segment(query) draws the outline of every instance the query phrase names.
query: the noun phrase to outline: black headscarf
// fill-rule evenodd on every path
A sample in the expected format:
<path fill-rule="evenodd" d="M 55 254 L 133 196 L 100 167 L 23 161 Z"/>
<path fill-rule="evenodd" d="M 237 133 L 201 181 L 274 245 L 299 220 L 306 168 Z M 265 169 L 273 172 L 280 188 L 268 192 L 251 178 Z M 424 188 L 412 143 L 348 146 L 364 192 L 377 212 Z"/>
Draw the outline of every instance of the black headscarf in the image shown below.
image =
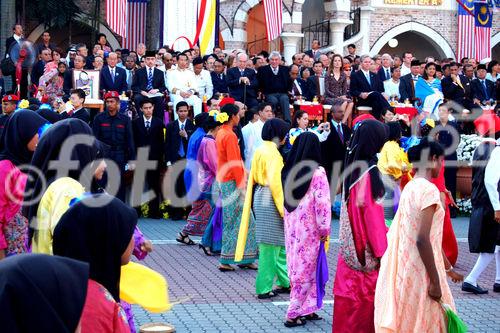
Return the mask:
<path fill-rule="evenodd" d="M 264 141 L 273 141 L 276 137 L 280 142 L 284 139 L 290 128 L 290 124 L 280 119 L 275 118 L 268 120 L 264 123 L 261 136 Z"/>
<path fill-rule="evenodd" d="M 347 169 L 353 163 L 357 161 L 363 161 L 367 162 L 368 168 L 375 166 L 369 170 L 371 183 L 372 197 L 376 199 L 382 198 L 385 192 L 383 183 L 381 179 L 379 170 L 376 166 L 378 160 L 376 156 L 380 151 L 387 139 L 389 130 L 387 126 L 381 122 L 376 120 L 364 120 L 354 132 L 351 139 L 346 157 L 345 165 Z M 348 200 L 350 187 L 355 183 L 366 170 L 359 167 L 348 172 L 344 182 L 344 192 L 345 200 Z"/>
<path fill-rule="evenodd" d="M 38 254 L 23 254 L 10 257 L 0 261 L 0 321 L 3 332 L 15 333 L 30 332 L 74 333 L 77 327 L 86 301 L 89 268 L 88 264 L 67 258 Z"/>
<path fill-rule="evenodd" d="M 83 169 L 90 163 L 96 160 L 100 147 L 100 143 L 94 138 L 93 133 L 88 124 L 78 119 L 73 118 L 60 121 L 49 128 L 43 135 L 39 142 L 36 150 L 33 156 L 31 164 L 45 176 L 46 186 L 49 186 L 55 179 L 57 171 L 49 168 L 50 161 L 58 161 L 61 148 L 66 141 L 73 135 L 87 135 L 93 139 L 94 143 L 90 146 L 83 144 L 76 145 L 71 152 L 71 160 L 79 161 L 79 167 L 75 170 L 69 170 L 67 175 L 75 180 L 79 181 Z M 30 172 L 25 190 L 25 202 L 29 203 L 41 194 L 43 183 L 42 179 L 34 172 Z M 25 206 L 23 212 L 29 221 L 37 214 L 38 202 Z M 85 174 L 85 179 L 87 184 L 91 184 L 93 174 Z"/>
<path fill-rule="evenodd" d="M 36 112 L 28 110 L 21 110 L 13 113 L 9 118 L 0 137 L 0 160 L 9 160 L 16 165 L 26 164 L 30 162 L 33 154 L 27 147 L 28 144 L 38 132 L 39 128 L 48 122 L 36 113 Z"/>
<path fill-rule="evenodd" d="M 136 211 L 119 200 L 106 194 L 94 194 L 74 204 L 61 218 L 54 231 L 53 244 L 53 251 L 55 255 L 59 255 L 90 263 L 90 269 L 89 278 L 103 285 L 111 294 L 118 303 L 119 299 L 119 286 L 121 267 L 121 257 L 131 240 L 137 221 L 137 215 Z"/>
<path fill-rule="evenodd" d="M 400 123 L 397 121 L 392 121 L 385 124 L 388 126 L 388 141 L 399 141 L 402 135 L 402 129 Z"/>
<path fill-rule="evenodd" d="M 288 212 L 294 211 L 297 207 L 299 202 L 306 194 L 309 188 L 313 175 L 321 161 L 321 151 L 319 139 L 315 134 L 308 132 L 304 132 L 298 136 L 294 143 L 283 168 L 282 173 L 282 182 L 284 190 L 284 205 Z M 292 169 L 298 164 L 305 161 L 313 162 L 316 167 L 303 166 L 298 171 L 293 179 L 287 179 Z M 305 179 L 301 186 L 294 186 L 290 196 L 290 182 L 296 183 L 298 179 Z"/>

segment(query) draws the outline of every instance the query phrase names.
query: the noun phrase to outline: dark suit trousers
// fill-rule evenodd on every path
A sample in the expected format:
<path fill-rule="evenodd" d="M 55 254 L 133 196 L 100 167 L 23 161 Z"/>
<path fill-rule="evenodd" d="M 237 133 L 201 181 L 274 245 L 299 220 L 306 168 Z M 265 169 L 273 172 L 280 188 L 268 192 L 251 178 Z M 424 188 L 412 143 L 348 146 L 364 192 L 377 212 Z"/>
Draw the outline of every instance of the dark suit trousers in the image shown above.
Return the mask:
<path fill-rule="evenodd" d="M 365 99 L 358 98 L 358 106 L 368 106 L 372 107 L 372 109 L 371 113 L 376 119 L 380 119 L 381 115 L 382 115 L 383 111 L 390 107 L 390 105 L 384 97 L 380 92 L 374 91 Z"/>
<path fill-rule="evenodd" d="M 174 188 L 175 194 L 178 199 L 184 198 L 186 195 L 186 188 L 184 180 L 184 171 L 185 173 L 184 169 L 178 176 L 175 180 Z M 171 212 L 171 219 L 175 220 L 179 220 L 183 218 L 184 215 L 188 215 L 186 213 L 187 200 L 186 202 L 186 206 L 182 207 L 173 207 L 172 205 Z"/>
<path fill-rule="evenodd" d="M 164 107 L 163 98 L 161 97 L 155 97 L 151 99 L 153 101 L 154 105 L 153 116 L 157 117 L 158 118 L 162 121 L 163 124 L 164 120 Z M 146 97 L 140 94 L 136 94 L 134 98 L 136 109 L 137 110 L 139 110 L 141 101 Z"/>
<path fill-rule="evenodd" d="M 275 93 L 274 94 L 270 94 L 266 95 L 266 102 L 270 103 L 272 104 L 274 109 L 279 105 L 283 114 L 284 120 L 287 120 L 291 122 L 291 118 L 289 106 L 290 105 L 289 100 L 287 94 Z"/>
<path fill-rule="evenodd" d="M 159 207 L 162 201 L 161 184 L 160 170 L 149 170 L 146 174 L 146 181 L 149 188 L 154 191 L 155 198 L 150 201 L 148 205 L 149 205 L 149 217 L 155 217 L 160 216 L 160 212 Z"/>

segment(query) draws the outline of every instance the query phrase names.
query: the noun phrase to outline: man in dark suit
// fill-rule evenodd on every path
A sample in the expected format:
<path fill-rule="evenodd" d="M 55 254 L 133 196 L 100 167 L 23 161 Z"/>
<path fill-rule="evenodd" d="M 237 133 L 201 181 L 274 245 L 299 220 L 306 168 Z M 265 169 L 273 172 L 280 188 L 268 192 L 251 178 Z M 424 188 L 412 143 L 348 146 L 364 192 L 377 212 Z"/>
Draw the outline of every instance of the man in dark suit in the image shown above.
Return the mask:
<path fill-rule="evenodd" d="M 69 112 L 65 112 L 60 114 L 60 119 L 72 118 L 79 119 L 89 124 L 90 122 L 90 115 L 89 111 L 82 106 L 85 102 L 85 96 L 86 98 L 85 92 L 81 89 L 73 89 L 70 93 L 70 100 L 72 104 L 74 109 Z"/>
<path fill-rule="evenodd" d="M 164 116 L 163 96 L 153 96 L 166 91 L 164 73 L 155 67 L 156 57 L 156 53 L 153 51 L 147 51 L 145 55 L 145 67 L 136 70 L 133 78 L 132 89 L 134 93 L 136 105 L 140 105 L 143 98 L 148 97 L 154 102 L 154 116 L 160 118 L 163 122 Z"/>
<path fill-rule="evenodd" d="M 161 185 L 161 179 L 160 172 L 164 164 L 164 126 L 161 120 L 153 116 L 154 103 L 149 98 L 144 98 L 141 102 L 140 109 L 142 113 L 132 123 L 132 128 L 136 152 L 139 148 L 144 147 L 149 148 L 149 153 L 148 160 L 157 162 L 157 167 L 153 170 L 146 171 L 146 182 L 150 189 L 154 191 L 155 197 L 149 203 L 149 217 L 155 219 L 160 219 L 161 217 L 159 206 L 162 200 Z"/>
<path fill-rule="evenodd" d="M 450 64 L 450 75 L 443 78 L 441 82 L 443 94 L 445 99 L 449 101 L 453 101 L 463 107 L 469 110 L 474 107 L 472 100 L 466 98 L 466 87 L 469 80 L 464 76 L 458 74 L 458 64 L 454 62 Z"/>
<path fill-rule="evenodd" d="M 76 55 L 74 61 L 74 68 L 69 68 L 65 71 L 64 76 L 63 89 L 66 98 L 69 98 L 70 92 L 74 87 L 73 86 L 73 71 L 76 70 L 84 70 L 85 63 L 85 59 L 81 56 L 80 55 Z"/>
<path fill-rule="evenodd" d="M 24 39 L 23 32 L 23 28 L 21 24 L 17 23 L 12 26 L 13 35 L 5 40 L 5 57 L 6 59 L 9 54 L 9 52 L 13 45 L 17 43 L 21 43 Z M 16 88 L 16 78 L 15 73 L 11 75 L 11 87 L 12 93 Z"/>
<path fill-rule="evenodd" d="M 217 59 L 214 62 L 214 71 L 210 72 L 213 86 L 213 95 L 224 93 L 228 93 L 229 91 L 228 86 L 227 77 L 224 73 L 225 66 L 224 61 Z"/>
<path fill-rule="evenodd" d="M 309 99 L 312 100 L 316 96 L 319 102 L 323 102 L 325 89 L 325 77 L 322 75 L 324 67 L 321 61 L 315 61 L 313 65 L 313 74 L 307 80 L 307 84 L 309 88 L 309 92 L 310 94 Z"/>
<path fill-rule="evenodd" d="M 410 73 L 402 76 L 401 75 L 399 88 L 400 96 L 400 101 L 403 102 L 407 100 L 411 103 L 413 103 L 416 101 L 415 96 L 415 85 L 417 81 L 420 76 L 420 62 L 417 60 L 412 60 L 410 67 Z"/>
<path fill-rule="evenodd" d="M 331 112 L 330 133 L 325 141 L 321 143 L 322 157 L 323 155 L 322 165 L 325 169 L 331 187 L 338 185 L 332 183 L 332 174 L 334 170 L 336 175 L 340 175 L 344 168 L 344 163 L 346 151 L 351 134 L 351 129 L 346 125 L 342 123 L 342 121 L 347 105 L 347 101 L 338 100 L 332 105 Z"/>
<path fill-rule="evenodd" d="M 41 51 L 40 60 L 37 61 L 34 65 L 31 72 L 31 79 L 32 83 L 38 86 L 40 77 L 44 74 L 45 66 L 46 64 L 52 60 L 51 54 L 51 50 L 49 49 L 45 49 Z"/>
<path fill-rule="evenodd" d="M 312 42 L 311 49 L 306 51 L 305 52 L 305 53 L 316 61 L 319 60 L 321 53 L 319 50 L 320 46 L 320 43 L 318 39 L 314 39 Z"/>
<path fill-rule="evenodd" d="M 471 81 L 471 91 L 474 104 L 479 105 L 483 104 L 485 105 L 489 103 L 491 105 L 497 99 L 495 85 L 492 81 L 486 79 L 487 70 L 485 64 L 479 64 L 477 67 L 477 78 Z"/>
<path fill-rule="evenodd" d="M 118 58 L 116 52 L 110 52 L 107 59 L 107 66 L 104 66 L 100 72 L 100 90 L 109 91 L 116 91 L 121 94 L 128 90 L 127 81 L 127 73 L 124 68 L 117 67 Z"/>
<path fill-rule="evenodd" d="M 377 74 L 382 82 L 391 79 L 392 75 L 391 74 L 391 67 L 393 62 L 392 57 L 388 54 L 386 53 L 381 56 L 381 66 Z"/>
<path fill-rule="evenodd" d="M 257 95 L 257 91 L 259 83 L 254 70 L 246 68 L 246 64 L 248 60 L 248 56 L 241 52 L 237 57 L 237 67 L 230 68 L 227 72 L 227 82 L 230 94 L 235 100 L 246 104 L 248 108 L 258 107 Z"/>
<path fill-rule="evenodd" d="M 298 100 L 301 96 L 303 100 L 310 100 L 310 94 L 311 96 L 309 84 L 299 76 L 299 66 L 294 64 L 290 66 L 290 70 L 289 74 L 291 83 L 290 84 L 290 88 L 289 93 L 292 100 Z"/>
<path fill-rule="evenodd" d="M 189 138 L 196 128 L 188 116 L 189 105 L 184 101 L 179 101 L 176 106 L 176 111 L 178 116 L 177 120 L 169 123 L 166 128 L 166 164 L 169 169 L 177 162 L 184 160 L 185 161 Z M 185 207 L 188 202 L 180 202 L 180 199 L 184 197 L 186 193 L 184 181 L 184 171 L 180 172 L 181 173 L 175 172 L 177 176 L 175 180 L 175 197 L 177 202 L 173 202 L 173 207 L 171 213 L 171 218 L 174 220 L 181 220 L 185 214 Z M 185 168 L 185 163 L 178 163 L 175 168 Z"/>
<path fill-rule="evenodd" d="M 370 106 L 372 109 L 371 113 L 376 119 L 380 119 L 382 112 L 390 107 L 390 106 L 385 97 L 384 88 L 383 84 L 376 74 L 370 71 L 372 60 L 369 55 L 362 55 L 361 60 L 360 69 L 351 75 L 350 90 L 351 95 L 358 98 L 357 105 L 360 106 Z"/>
<path fill-rule="evenodd" d="M 289 106 L 288 90 L 290 83 L 289 68 L 285 66 L 280 65 L 281 60 L 281 56 L 279 52 L 273 51 L 270 56 L 269 59 L 270 64 L 259 68 L 258 70 L 257 77 L 260 89 L 265 96 L 266 102 L 271 103 L 274 109 L 279 105 L 283 114 L 284 120 L 291 122 Z"/>

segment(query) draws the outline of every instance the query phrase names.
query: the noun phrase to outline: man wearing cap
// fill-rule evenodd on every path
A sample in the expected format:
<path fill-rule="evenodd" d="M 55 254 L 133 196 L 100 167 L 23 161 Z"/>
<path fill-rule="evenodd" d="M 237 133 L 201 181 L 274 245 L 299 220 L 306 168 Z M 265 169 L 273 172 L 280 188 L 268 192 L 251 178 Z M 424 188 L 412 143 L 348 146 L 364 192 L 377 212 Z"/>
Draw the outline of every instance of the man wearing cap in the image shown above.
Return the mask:
<path fill-rule="evenodd" d="M 164 73 L 155 67 L 156 59 L 156 53 L 153 51 L 147 51 L 144 56 L 145 66 L 136 70 L 133 78 L 132 89 L 134 93 L 134 99 L 137 106 L 141 105 L 141 101 L 146 97 L 150 98 L 154 104 L 154 111 L 153 116 L 157 117 L 163 120 L 164 116 L 163 109 L 164 111 L 163 99 L 162 95 L 166 89 L 164 77 Z"/>
<path fill-rule="evenodd" d="M 115 91 L 110 91 L 104 95 L 106 110 L 95 117 L 93 123 L 93 132 L 95 137 L 111 147 L 110 149 L 109 158 L 115 162 L 120 171 L 120 185 L 116 197 L 125 202 L 125 185 L 123 181 L 123 174 L 128 161 L 135 159 L 135 149 L 133 141 L 133 137 L 130 119 L 126 116 L 119 113 L 120 105 L 119 94 Z"/>
<path fill-rule="evenodd" d="M 202 101 L 199 94 L 199 87 L 194 72 L 189 69 L 188 56 L 184 53 L 177 55 L 177 67 L 167 72 L 167 83 L 170 93 L 170 99 L 172 102 L 175 110 L 177 105 L 180 101 L 184 101 L 193 107 L 194 116 L 201 113 L 202 105 Z M 177 113 L 175 113 L 173 118 L 177 119 Z"/>
<path fill-rule="evenodd" d="M 407 74 L 400 77 L 399 91 L 400 95 L 400 101 L 403 102 L 407 100 L 411 103 L 415 103 L 415 85 L 418 80 L 420 76 L 420 60 L 411 60 L 410 73 Z"/>
<path fill-rule="evenodd" d="M 486 65 L 480 63 L 477 67 L 477 78 L 472 80 L 471 85 L 471 92 L 474 104 L 480 106 L 481 104 L 486 105 L 490 105 L 494 103 L 497 99 L 495 85 L 492 81 L 486 79 L 487 70 L 486 69 Z"/>
<path fill-rule="evenodd" d="M 0 138 L 4 128 L 4 127 L 9 117 L 16 109 L 19 98 L 15 95 L 5 95 L 2 100 L 2 114 L 0 117 Z"/>

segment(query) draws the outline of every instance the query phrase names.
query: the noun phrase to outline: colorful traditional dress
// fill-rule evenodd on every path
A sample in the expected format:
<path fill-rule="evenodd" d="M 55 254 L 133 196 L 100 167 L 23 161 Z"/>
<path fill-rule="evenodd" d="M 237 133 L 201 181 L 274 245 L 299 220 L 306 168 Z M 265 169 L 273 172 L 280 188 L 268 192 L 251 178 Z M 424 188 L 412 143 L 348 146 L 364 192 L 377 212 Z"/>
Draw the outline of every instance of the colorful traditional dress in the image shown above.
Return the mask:
<path fill-rule="evenodd" d="M 218 133 L 216 139 L 218 162 L 217 180 L 219 183 L 222 200 L 223 214 L 223 222 L 222 245 L 220 260 L 220 264 L 235 264 L 235 254 L 243 207 L 243 203 L 240 197 L 240 193 L 245 184 L 245 171 L 242 160 L 237 137 L 230 125 L 226 124 L 221 127 Z M 251 218 L 248 229 L 248 236 L 244 252 L 244 258 L 237 264 L 249 264 L 254 262 L 258 255 L 257 246 L 255 235 L 255 222 Z"/>
<path fill-rule="evenodd" d="M 341 250 L 339 251 L 336 275 L 334 285 L 334 299 L 333 332 L 369 333 L 374 331 L 374 300 L 375 290 L 378 274 L 378 260 L 382 257 L 387 246 L 386 234 L 387 230 L 385 225 L 383 207 L 373 199 L 370 178 L 371 174 L 367 171 L 351 186 L 347 204 L 344 203 L 341 209 L 340 236 Z M 342 214 L 348 214 L 348 220 L 342 219 Z M 352 234 L 350 243 L 346 238 L 349 233 Z M 351 243 L 351 247 L 345 245 Z"/>
<path fill-rule="evenodd" d="M 421 211 L 436 204 L 437 209 L 434 214 L 430 233 L 430 237 L 441 289 L 443 302 L 449 305 L 454 309 L 454 301 L 446 279 L 446 274 L 442 254 L 442 238 L 444 211 L 442 207 L 438 190 L 435 185 L 423 178 L 416 178 L 408 183 L 402 193 L 398 210 L 388 234 L 388 247 L 381 261 L 380 272 L 376 288 L 375 303 L 375 332 L 448 332 L 444 313 L 440 304 L 429 297 L 428 292 L 430 281 L 416 244 L 421 220 Z"/>
<path fill-rule="evenodd" d="M 256 231 L 256 238 L 259 248 L 259 266 L 256 281 L 256 295 L 266 294 L 272 291 L 275 278 L 277 277 L 277 286 L 284 288 L 289 288 L 290 284 L 287 272 L 283 217 L 284 209 L 283 189 L 281 179 L 281 173 L 284 163 L 281 155 L 276 144 L 271 141 L 263 141 L 260 147 L 256 149 L 252 161 L 248 182 L 236 254 L 236 260 L 243 257 L 243 251 L 251 218 L 255 219 Z"/>
<path fill-rule="evenodd" d="M 330 235 L 331 211 L 330 192 L 328 180 L 324 168 L 319 166 L 314 173 L 308 190 L 296 209 L 290 213 L 285 209 L 285 214 L 284 218 L 285 226 L 286 258 L 291 287 L 290 302 L 286 316 L 291 319 L 311 314 L 319 310 L 317 303 L 316 268 L 320 245 L 320 238 Z"/>
<path fill-rule="evenodd" d="M 415 97 L 420 99 L 422 104 L 420 106 L 421 110 L 427 114 L 432 116 L 435 120 L 439 119 L 437 112 L 438 112 L 438 107 L 443 101 L 443 96 L 441 84 L 441 80 L 435 79 L 431 82 L 429 82 L 420 77 L 415 85 Z"/>

